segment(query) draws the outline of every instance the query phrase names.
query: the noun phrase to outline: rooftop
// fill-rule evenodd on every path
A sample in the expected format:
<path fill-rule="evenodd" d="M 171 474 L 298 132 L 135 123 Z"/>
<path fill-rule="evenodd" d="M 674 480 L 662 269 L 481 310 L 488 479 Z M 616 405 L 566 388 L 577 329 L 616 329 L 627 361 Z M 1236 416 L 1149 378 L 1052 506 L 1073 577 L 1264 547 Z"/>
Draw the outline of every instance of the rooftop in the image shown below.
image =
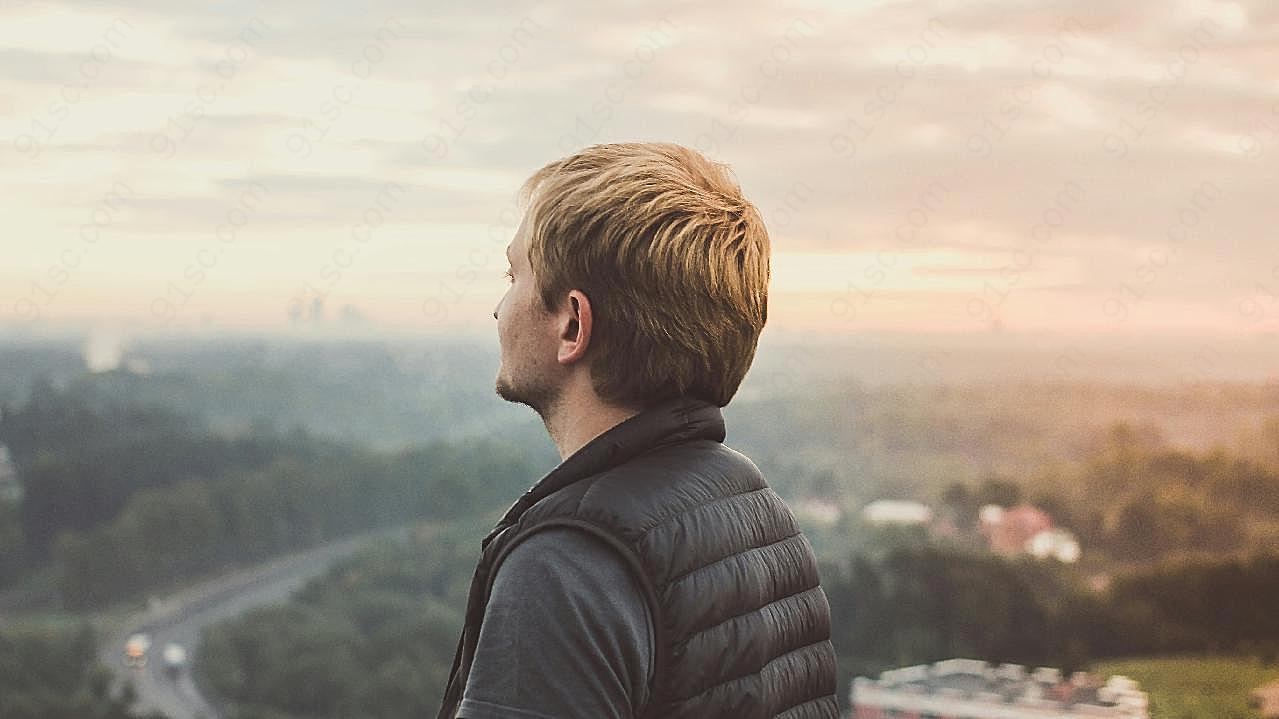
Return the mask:
<path fill-rule="evenodd" d="M 860 677 L 855 680 L 852 692 L 853 703 L 894 704 L 897 697 L 906 699 L 928 697 L 942 700 L 927 703 L 936 706 L 945 705 L 949 708 L 961 703 L 968 707 L 980 705 L 1014 705 L 1045 710 L 1046 715 L 1075 715 L 1105 717 L 1146 717 L 1147 697 L 1132 680 L 1122 676 L 1112 676 L 1103 683 L 1098 678 L 1078 671 L 1065 680 L 1058 669 L 1045 667 L 1031 669 L 1015 664 L 992 665 L 981 660 L 957 658 L 937 662 L 931 665 L 919 665 L 886 671 L 876 680 Z"/>

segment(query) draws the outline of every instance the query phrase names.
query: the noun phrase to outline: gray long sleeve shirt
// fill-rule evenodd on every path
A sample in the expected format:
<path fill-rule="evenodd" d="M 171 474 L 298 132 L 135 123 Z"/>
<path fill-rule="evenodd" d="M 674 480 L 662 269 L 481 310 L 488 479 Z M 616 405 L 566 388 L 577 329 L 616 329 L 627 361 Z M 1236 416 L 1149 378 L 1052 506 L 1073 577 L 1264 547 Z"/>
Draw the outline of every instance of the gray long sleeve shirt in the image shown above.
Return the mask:
<path fill-rule="evenodd" d="M 600 539 L 578 529 L 559 527 L 537 532 L 512 550 L 499 568 L 481 628 L 473 665 L 457 715 L 461 719 L 573 719 L 579 717 L 630 719 L 647 697 L 648 683 L 653 671 L 654 636 L 652 620 L 639 584 L 620 555 Z"/>

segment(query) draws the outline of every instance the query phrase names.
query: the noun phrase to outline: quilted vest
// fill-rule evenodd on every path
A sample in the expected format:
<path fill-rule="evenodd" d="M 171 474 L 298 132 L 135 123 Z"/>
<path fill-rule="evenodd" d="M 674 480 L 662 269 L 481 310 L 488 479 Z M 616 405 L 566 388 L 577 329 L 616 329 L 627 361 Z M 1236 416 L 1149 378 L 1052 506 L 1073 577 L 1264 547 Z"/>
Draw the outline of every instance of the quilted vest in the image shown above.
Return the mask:
<path fill-rule="evenodd" d="M 453 719 L 469 674 L 494 577 L 507 553 L 530 534 L 550 527 L 573 526 L 599 537 L 619 551 L 639 577 L 654 625 L 656 644 L 649 703 L 635 713 L 636 718 L 837 719 L 836 658 L 830 639 L 830 608 L 821 585 L 814 551 L 789 510 L 750 459 L 723 444 L 725 427 L 719 406 L 691 397 L 678 397 L 661 402 L 598 435 L 536 483 L 513 504 L 481 544 L 481 556 L 473 576 L 462 633 L 438 719 Z"/>

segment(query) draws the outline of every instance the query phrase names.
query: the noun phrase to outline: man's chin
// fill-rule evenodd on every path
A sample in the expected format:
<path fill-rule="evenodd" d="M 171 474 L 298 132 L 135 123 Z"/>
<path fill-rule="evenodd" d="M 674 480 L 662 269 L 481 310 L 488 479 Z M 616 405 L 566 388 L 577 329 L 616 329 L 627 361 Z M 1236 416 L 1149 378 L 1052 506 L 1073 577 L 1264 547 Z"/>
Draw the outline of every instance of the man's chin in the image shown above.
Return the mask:
<path fill-rule="evenodd" d="M 526 405 L 542 416 L 544 407 L 549 406 L 550 398 L 536 393 L 522 392 L 500 378 L 495 382 L 495 393 L 508 402 Z"/>
<path fill-rule="evenodd" d="M 514 403 L 528 404 L 528 401 L 505 381 L 500 377 L 495 383 L 495 391 L 497 395 L 506 401 Z"/>
<path fill-rule="evenodd" d="M 499 377 L 495 383 L 495 392 L 498 396 L 507 401 L 516 401 L 511 398 L 511 392 L 509 386 Z"/>

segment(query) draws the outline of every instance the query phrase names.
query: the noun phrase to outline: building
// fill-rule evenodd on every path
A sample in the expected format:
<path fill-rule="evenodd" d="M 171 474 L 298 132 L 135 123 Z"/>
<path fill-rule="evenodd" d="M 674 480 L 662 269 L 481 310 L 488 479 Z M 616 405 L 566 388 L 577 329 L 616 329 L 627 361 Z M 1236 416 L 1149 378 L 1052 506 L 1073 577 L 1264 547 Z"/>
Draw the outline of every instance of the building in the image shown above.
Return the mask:
<path fill-rule="evenodd" d="M 880 499 L 867 504 L 862 511 L 863 519 L 872 524 L 890 524 L 927 525 L 933 518 L 932 509 L 926 505 L 915 501 Z"/>
<path fill-rule="evenodd" d="M 1066 563 L 1077 562 L 1081 555 L 1080 545 L 1072 533 L 1062 528 L 1055 527 L 1051 517 L 1041 509 L 1028 504 L 1007 508 L 992 504 L 980 507 L 979 518 L 980 531 L 986 537 L 990 551 L 1008 557 L 1029 554 L 1041 558 L 1053 558 Z"/>
<path fill-rule="evenodd" d="M 987 536 L 990 548 L 993 552 L 1007 556 L 1013 556 L 1023 553 L 1031 539 L 1037 534 L 1053 527 L 1051 518 L 1043 511 L 1030 505 L 1023 504 L 1007 509 L 1000 508 L 996 505 L 986 505 L 980 509 L 981 529 L 982 533 Z"/>
<path fill-rule="evenodd" d="M 1116 675 L 1102 683 L 1092 676 L 1078 671 L 1065 681 L 1058 669 L 1042 667 L 1031 670 L 1016 664 L 991 665 L 981 660 L 957 658 L 882 672 L 878 680 L 861 677 L 855 679 L 850 693 L 851 719 L 1084 719 L 1149 719 L 1147 695 L 1129 678 Z"/>
<path fill-rule="evenodd" d="M 813 498 L 791 501 L 789 505 L 797 518 L 810 520 L 821 525 L 831 525 L 838 522 L 842 514 L 840 507 L 832 503 Z"/>

